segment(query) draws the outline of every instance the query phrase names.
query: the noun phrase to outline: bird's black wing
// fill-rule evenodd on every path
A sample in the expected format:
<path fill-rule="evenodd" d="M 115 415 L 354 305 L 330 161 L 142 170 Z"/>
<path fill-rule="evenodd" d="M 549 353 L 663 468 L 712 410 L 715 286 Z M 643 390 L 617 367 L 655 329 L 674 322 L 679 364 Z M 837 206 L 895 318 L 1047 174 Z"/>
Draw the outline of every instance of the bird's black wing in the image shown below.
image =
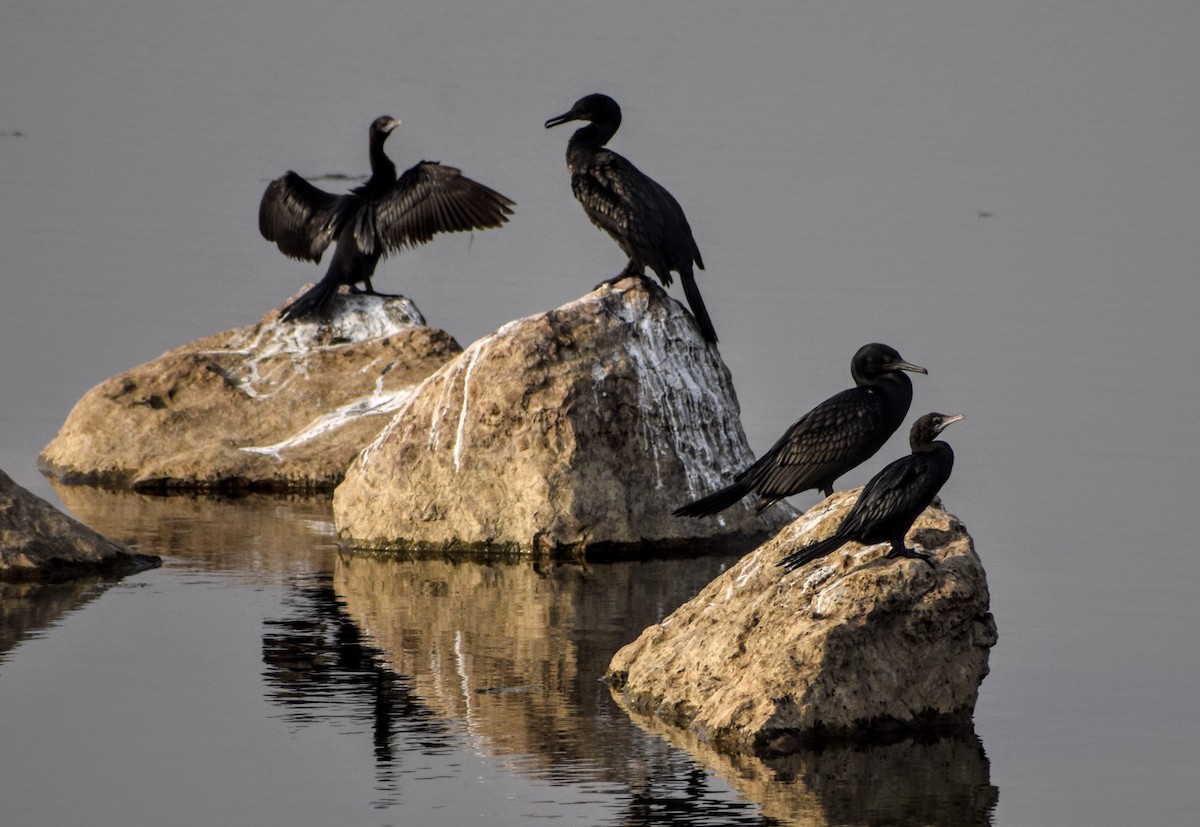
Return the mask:
<path fill-rule="evenodd" d="M 324 251 L 335 237 L 338 227 L 339 204 L 345 198 L 322 191 L 292 171 L 272 181 L 264 191 L 259 210 L 259 228 L 264 238 L 275 243 L 286 256 L 302 260 L 319 262 Z"/>
<path fill-rule="evenodd" d="M 652 193 L 656 204 L 658 214 L 662 216 L 664 245 L 669 261 L 669 266 L 681 272 L 688 271 L 693 261 L 700 270 L 705 269 L 701 256 L 685 214 L 675 197 L 664 187 L 647 177 L 646 182 L 648 191 Z"/>
<path fill-rule="evenodd" d="M 585 167 L 572 176 L 572 190 L 592 221 L 616 240 L 629 255 L 635 255 L 650 264 L 659 255 L 667 224 L 657 191 L 659 187 L 623 156 L 607 150 L 600 150 Z"/>
<path fill-rule="evenodd" d="M 503 225 L 512 213 L 514 202 L 497 192 L 462 175 L 461 170 L 434 162 L 422 161 L 402 174 L 391 192 L 376 202 L 374 214 L 375 231 L 383 243 L 386 252 L 395 252 L 403 248 L 426 243 L 437 233 L 488 229 Z"/>
<path fill-rule="evenodd" d="M 831 475 L 841 475 L 863 461 L 878 448 L 880 433 L 885 427 L 884 403 L 879 393 L 869 387 L 854 387 L 841 392 L 821 403 L 798 420 L 767 453 L 736 479 L 750 485 L 762 497 L 779 498 L 813 488 Z"/>
<path fill-rule="evenodd" d="M 837 532 L 853 539 L 866 539 L 867 534 L 880 523 L 912 513 L 914 517 L 930 504 L 944 480 L 939 478 L 924 454 L 912 454 L 893 461 L 868 482 Z"/>

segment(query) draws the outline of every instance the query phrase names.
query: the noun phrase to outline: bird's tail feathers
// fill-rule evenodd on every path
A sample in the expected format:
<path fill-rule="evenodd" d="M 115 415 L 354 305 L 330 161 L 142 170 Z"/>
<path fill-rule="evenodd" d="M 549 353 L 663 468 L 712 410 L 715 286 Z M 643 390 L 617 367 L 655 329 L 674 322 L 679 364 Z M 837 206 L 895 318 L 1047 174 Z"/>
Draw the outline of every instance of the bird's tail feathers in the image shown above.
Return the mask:
<path fill-rule="evenodd" d="M 835 551 L 848 542 L 847 538 L 836 534 L 828 538 L 817 542 L 784 557 L 778 564 L 790 571 L 829 554 Z"/>
<path fill-rule="evenodd" d="M 735 483 L 720 490 L 681 507 L 673 512 L 673 516 L 700 517 L 713 515 L 733 505 L 753 490 L 749 487 L 741 483 Z"/>
<path fill-rule="evenodd" d="M 280 310 L 280 320 L 285 322 L 304 319 L 306 317 L 323 313 L 329 305 L 339 286 L 338 280 L 326 277 L 321 280 L 303 294 Z"/>
<path fill-rule="evenodd" d="M 718 341 L 716 333 L 698 288 L 694 275 L 690 272 L 681 274 L 681 281 L 687 300 L 704 339 L 713 344 Z"/>

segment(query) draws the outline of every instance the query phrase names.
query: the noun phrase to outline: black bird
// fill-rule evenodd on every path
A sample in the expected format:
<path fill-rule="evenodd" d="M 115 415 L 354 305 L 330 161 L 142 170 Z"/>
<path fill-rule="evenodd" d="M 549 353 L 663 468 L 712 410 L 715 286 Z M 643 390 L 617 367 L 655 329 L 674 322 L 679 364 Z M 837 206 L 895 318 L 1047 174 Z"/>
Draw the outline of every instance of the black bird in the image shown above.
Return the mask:
<path fill-rule="evenodd" d="M 780 499 L 815 488 L 830 496 L 837 478 L 873 456 L 902 423 L 911 403 L 913 386 L 904 371 L 928 374 L 926 369 L 905 361 L 895 349 L 883 344 L 871 343 L 860 348 L 852 358 L 851 371 L 856 387 L 845 390 L 824 401 L 793 424 L 774 446 L 748 468 L 736 476 L 733 484 L 673 511 L 675 516 L 709 516 L 728 508 L 750 493 L 758 493 L 757 511 L 761 511 Z"/>
<path fill-rule="evenodd" d="M 833 535 L 785 557 L 779 564 L 790 570 L 831 553 L 852 540 L 868 546 L 889 541 L 892 547 L 887 558 L 904 557 L 923 560 L 933 566 L 929 555 L 907 548 L 904 542 L 906 534 L 921 513 L 929 506 L 952 472 L 954 453 L 948 444 L 934 439 L 943 429 L 965 416 L 930 413 L 919 418 L 912 427 L 910 434 L 911 454 L 889 464 L 866 484 L 855 503 Z"/>
<path fill-rule="evenodd" d="M 705 340 L 716 343 L 717 336 L 698 289 L 693 272 L 693 264 L 703 271 L 704 264 L 682 208 L 667 190 L 638 169 L 627 159 L 603 146 L 613 137 L 621 124 L 621 111 L 614 99 L 602 94 L 592 94 L 579 99 L 568 112 L 545 121 L 546 129 L 572 121 L 589 121 L 587 125 L 577 130 L 570 139 L 566 155 L 573 193 L 592 222 L 611 236 L 630 259 L 621 274 L 600 284 L 613 283 L 628 276 L 644 277 L 646 267 L 650 267 L 665 287 L 672 284 L 671 270 L 679 273 L 689 305 Z"/>
<path fill-rule="evenodd" d="M 286 256 L 318 263 L 331 242 L 337 246 L 325 276 L 313 287 L 283 309 L 279 317 L 285 321 L 323 312 L 341 284 L 349 285 L 352 291 L 376 295 L 371 280 L 380 257 L 430 241 L 436 233 L 487 229 L 504 224 L 515 202 L 462 175 L 459 169 L 423 160 L 397 177 L 396 166 L 383 151 L 386 139 L 402 121 L 390 116 L 380 116 L 369 126 L 369 154 L 372 174 L 364 184 L 340 196 L 322 191 L 292 171 L 268 184 L 259 208 L 259 227 L 264 238 L 275 243 Z"/>

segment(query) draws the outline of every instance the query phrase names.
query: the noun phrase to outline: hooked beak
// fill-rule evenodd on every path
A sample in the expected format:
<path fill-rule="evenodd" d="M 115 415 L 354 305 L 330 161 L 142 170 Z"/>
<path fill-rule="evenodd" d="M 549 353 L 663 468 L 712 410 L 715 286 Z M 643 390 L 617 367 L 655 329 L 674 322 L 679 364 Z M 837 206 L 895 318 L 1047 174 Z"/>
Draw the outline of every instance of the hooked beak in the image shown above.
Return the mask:
<path fill-rule="evenodd" d="M 901 370 L 928 375 L 928 370 L 925 368 L 905 361 L 902 361 L 891 364 L 890 368 L 894 370 Z"/>
<path fill-rule="evenodd" d="M 545 128 L 549 129 L 550 128 L 579 119 L 572 110 L 550 119 L 545 122 Z"/>
<path fill-rule="evenodd" d="M 383 129 L 384 134 L 389 134 L 401 125 L 402 121 L 398 118 L 392 117 L 384 124 Z"/>
<path fill-rule="evenodd" d="M 944 417 L 940 425 L 937 430 L 937 433 L 941 433 L 945 428 L 952 424 L 966 418 L 964 414 L 948 416 Z"/>

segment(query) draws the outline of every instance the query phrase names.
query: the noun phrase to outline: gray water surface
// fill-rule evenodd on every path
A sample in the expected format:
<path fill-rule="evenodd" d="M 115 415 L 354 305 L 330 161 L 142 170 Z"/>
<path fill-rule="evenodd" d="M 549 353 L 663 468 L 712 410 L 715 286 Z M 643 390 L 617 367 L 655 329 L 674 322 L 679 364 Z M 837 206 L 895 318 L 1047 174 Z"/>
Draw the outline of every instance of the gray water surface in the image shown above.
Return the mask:
<path fill-rule="evenodd" d="M 1194 694 L 1200 679 L 1200 560 L 1193 526 L 1200 455 L 1194 417 L 1200 398 L 1200 165 L 1200 6 L 1188 2 L 636 3 L 493 2 L 195 4 L 142 0 L 98 4 L 13 1 L 0 8 L 0 469 L 100 529 L 167 558 L 165 568 L 120 581 L 5 596 L 0 669 L 0 801 L 20 824 L 505 824 L 545 817 L 588 823 L 967 823 L 981 809 L 995 825 L 1191 823 L 1200 733 Z M 332 546 L 324 503 L 150 503 L 117 495 L 56 493 L 36 469 L 36 457 L 88 387 L 198 336 L 253 322 L 321 271 L 287 259 L 257 235 L 256 207 L 265 182 L 291 168 L 310 178 L 366 173 L 366 125 L 385 111 L 405 119 L 387 146 L 401 168 L 425 157 L 455 165 L 518 202 L 505 230 L 442 239 L 382 264 L 375 284 L 411 296 L 431 322 L 466 344 L 513 319 L 573 300 L 625 262 L 572 200 L 562 157 L 570 130 L 541 124 L 591 90 L 613 94 L 626 116 L 613 145 L 679 197 L 709 267 L 699 278 L 737 388 L 750 444 L 761 453 L 804 410 L 848 384 L 848 358 L 864 341 L 885 341 L 931 372 L 917 379 L 914 409 L 968 414 L 948 435 L 959 458 L 944 501 L 970 528 L 987 569 L 1000 636 L 975 714 L 978 744 L 896 745 L 869 757 L 809 756 L 802 767 L 737 766 L 628 719 L 593 680 L 612 650 L 690 594 L 723 563 L 706 558 L 631 617 L 617 596 L 628 568 L 557 569 L 540 580 L 525 566 L 453 568 L 547 603 L 546 635 L 455 636 L 451 617 L 391 640 L 395 606 L 364 588 Z M 906 448 L 901 435 L 840 484 L 857 485 Z M 441 573 L 447 601 L 468 584 Z M 961 768 L 941 791 L 935 766 Z M 448 664 L 461 652 L 482 670 Z M 673 577 L 668 563 L 640 580 Z"/>

